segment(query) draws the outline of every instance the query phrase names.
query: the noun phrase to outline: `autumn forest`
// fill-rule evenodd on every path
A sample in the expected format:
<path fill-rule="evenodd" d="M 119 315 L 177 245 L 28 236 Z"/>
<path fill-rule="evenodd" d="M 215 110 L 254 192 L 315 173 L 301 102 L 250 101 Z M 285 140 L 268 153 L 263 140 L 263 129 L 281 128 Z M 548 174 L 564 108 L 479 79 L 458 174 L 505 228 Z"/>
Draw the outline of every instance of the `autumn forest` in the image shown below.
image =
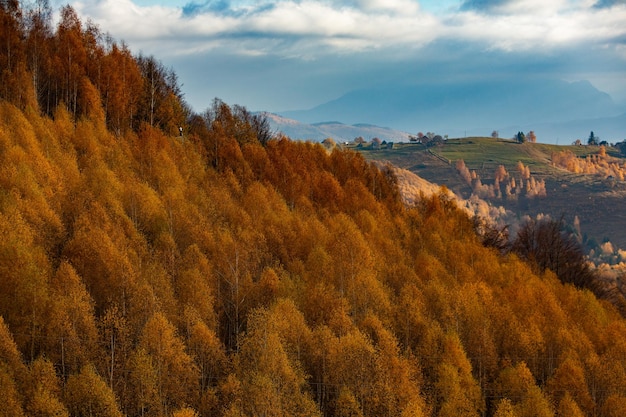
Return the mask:
<path fill-rule="evenodd" d="M 584 282 L 564 279 L 561 272 L 539 264 L 532 252 L 503 250 L 443 193 L 404 204 L 392 168 L 370 163 L 357 153 L 273 135 L 263 117 L 215 99 L 202 114 L 193 113 L 183 99 L 175 73 L 152 57 L 136 56 L 90 22 L 81 22 L 73 8 L 64 7 L 54 28 L 46 0 L 23 9 L 17 0 L 0 1 L 0 379 L 1 416 L 519 416 L 626 416 L 626 322 L 618 307 Z"/>

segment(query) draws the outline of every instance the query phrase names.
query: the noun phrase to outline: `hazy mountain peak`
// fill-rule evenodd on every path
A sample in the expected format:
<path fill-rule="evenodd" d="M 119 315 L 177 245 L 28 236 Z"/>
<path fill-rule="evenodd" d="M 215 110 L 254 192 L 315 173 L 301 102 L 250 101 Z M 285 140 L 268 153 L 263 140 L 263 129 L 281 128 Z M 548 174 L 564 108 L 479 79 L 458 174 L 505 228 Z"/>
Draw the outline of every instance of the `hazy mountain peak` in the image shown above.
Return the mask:
<path fill-rule="evenodd" d="M 367 140 L 370 140 L 375 137 L 388 141 L 407 141 L 409 138 L 409 133 L 398 130 L 378 126 L 371 124 L 361 124 L 349 125 L 337 121 L 323 122 L 312 124 L 305 123 L 279 115 L 271 113 L 265 113 L 273 130 L 284 134 L 294 139 L 300 139 L 317 141 L 321 141 L 329 137 L 339 141 L 351 141 L 360 136 Z"/>
<path fill-rule="evenodd" d="M 408 85 L 400 83 L 361 89 L 351 91 L 338 98 L 308 110 L 283 112 L 284 116 L 308 123 L 316 123 L 322 120 L 337 120 L 347 124 L 373 124 L 411 132 L 432 131 L 453 136 L 462 136 L 467 134 L 488 135 L 495 129 L 504 135 L 513 134 L 520 130 L 532 130 L 541 125 L 540 137 L 547 142 L 557 137 L 580 136 L 585 133 L 562 128 L 564 124 L 583 120 L 590 121 L 582 130 L 601 130 L 606 138 L 619 138 L 626 134 L 596 120 L 614 117 L 623 112 L 608 94 L 599 90 L 586 80 L 571 82 L 554 79 L 508 79 L 485 82 L 445 82 L 433 84 L 420 84 Z"/>

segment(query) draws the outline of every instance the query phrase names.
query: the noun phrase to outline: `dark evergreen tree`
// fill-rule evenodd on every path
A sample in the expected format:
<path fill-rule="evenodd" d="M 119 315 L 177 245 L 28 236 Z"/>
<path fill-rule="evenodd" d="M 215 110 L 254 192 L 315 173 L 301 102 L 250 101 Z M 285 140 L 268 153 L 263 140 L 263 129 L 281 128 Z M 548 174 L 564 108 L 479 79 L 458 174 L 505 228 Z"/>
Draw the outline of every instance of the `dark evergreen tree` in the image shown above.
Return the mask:
<path fill-rule="evenodd" d="M 591 131 L 588 140 L 588 145 L 598 145 L 599 138 L 596 136 L 595 135 L 593 131 Z"/>

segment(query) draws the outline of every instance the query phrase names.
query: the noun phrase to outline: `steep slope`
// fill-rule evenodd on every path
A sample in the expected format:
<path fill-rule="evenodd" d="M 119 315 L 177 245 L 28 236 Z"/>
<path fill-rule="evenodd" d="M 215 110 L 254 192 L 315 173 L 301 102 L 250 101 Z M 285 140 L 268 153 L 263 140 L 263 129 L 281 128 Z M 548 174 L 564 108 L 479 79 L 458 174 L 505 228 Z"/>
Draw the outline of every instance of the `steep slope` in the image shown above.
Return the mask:
<path fill-rule="evenodd" d="M 46 35 L 43 45 L 56 45 L 60 35 L 77 52 L 99 52 L 59 78 L 68 81 L 46 100 L 35 91 L 12 88 L 31 85 L 34 69 L 24 62 L 3 72 L 5 84 L 0 101 L 0 393 L 3 415 L 108 416 L 469 416 L 513 414 L 523 416 L 584 415 L 612 416 L 626 414 L 626 322 L 614 308 L 585 291 L 561 283 L 552 272 L 535 273 L 530 265 L 483 246 L 469 217 L 443 193 L 403 205 L 393 170 L 369 163 L 358 153 L 336 149 L 331 152 L 318 144 L 271 138 L 264 119 L 217 100 L 203 116 L 190 113 L 176 91 L 175 75 L 161 72 L 157 60 L 124 56 L 141 70 L 135 84 L 96 84 L 98 65 L 116 55 L 98 43 L 93 28 L 83 29 L 71 9 L 65 8 L 57 33 Z M 0 3 L 3 24 L 16 22 L 16 2 Z M 108 101 L 129 87 L 138 94 L 119 95 L 120 107 Z M 33 36 L 6 37 L 15 47 Z M 5 26 L 18 36 L 23 25 Z"/>
<path fill-rule="evenodd" d="M 2 395 L 15 415 L 50 412 L 79 415 L 96 410 L 112 415 L 167 415 L 198 412 L 202 415 L 342 415 L 355 412 L 364 415 L 480 415 L 511 406 L 519 415 L 551 415 L 561 409 L 606 415 L 626 405 L 624 386 L 626 323 L 610 306 L 598 301 L 591 293 L 562 285 L 551 272 L 539 277 L 515 257 L 504 258 L 479 244 L 469 218 L 443 197 L 427 198 L 409 210 L 401 204 L 392 177 L 350 151 L 328 152 L 319 145 L 285 140 L 268 142 L 265 146 L 242 133 L 241 119 L 224 117 L 230 110 L 222 104 L 214 122 L 191 130 L 187 138 L 171 137 L 146 125 L 142 131 L 115 138 L 100 121 L 74 121 L 60 108 L 54 120 L 23 112 L 4 102 L 0 104 L 1 159 L 0 241 L 0 371 Z"/>

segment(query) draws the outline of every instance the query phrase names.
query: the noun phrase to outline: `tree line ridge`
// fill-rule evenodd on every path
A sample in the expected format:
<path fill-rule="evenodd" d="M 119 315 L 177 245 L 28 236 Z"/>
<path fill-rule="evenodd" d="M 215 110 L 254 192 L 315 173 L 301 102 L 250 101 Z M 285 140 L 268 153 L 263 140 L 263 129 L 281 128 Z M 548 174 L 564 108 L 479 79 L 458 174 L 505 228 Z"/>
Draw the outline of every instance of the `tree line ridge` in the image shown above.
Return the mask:
<path fill-rule="evenodd" d="M 183 100 L 176 73 L 153 57 L 133 56 L 127 46 L 114 40 L 110 35 L 102 32 L 98 26 L 89 21 L 84 25 L 71 5 L 60 9 L 60 19 L 55 29 L 52 25 L 52 11 L 47 0 L 38 0 L 24 9 L 18 0 L 2 1 L 0 8 L 0 68 L 2 68 L 0 97 L 23 110 L 28 108 L 50 116 L 62 105 L 75 120 L 83 117 L 102 118 L 110 130 L 120 135 L 128 131 L 137 131 L 143 122 L 174 134 L 190 113 L 189 107 Z"/>

